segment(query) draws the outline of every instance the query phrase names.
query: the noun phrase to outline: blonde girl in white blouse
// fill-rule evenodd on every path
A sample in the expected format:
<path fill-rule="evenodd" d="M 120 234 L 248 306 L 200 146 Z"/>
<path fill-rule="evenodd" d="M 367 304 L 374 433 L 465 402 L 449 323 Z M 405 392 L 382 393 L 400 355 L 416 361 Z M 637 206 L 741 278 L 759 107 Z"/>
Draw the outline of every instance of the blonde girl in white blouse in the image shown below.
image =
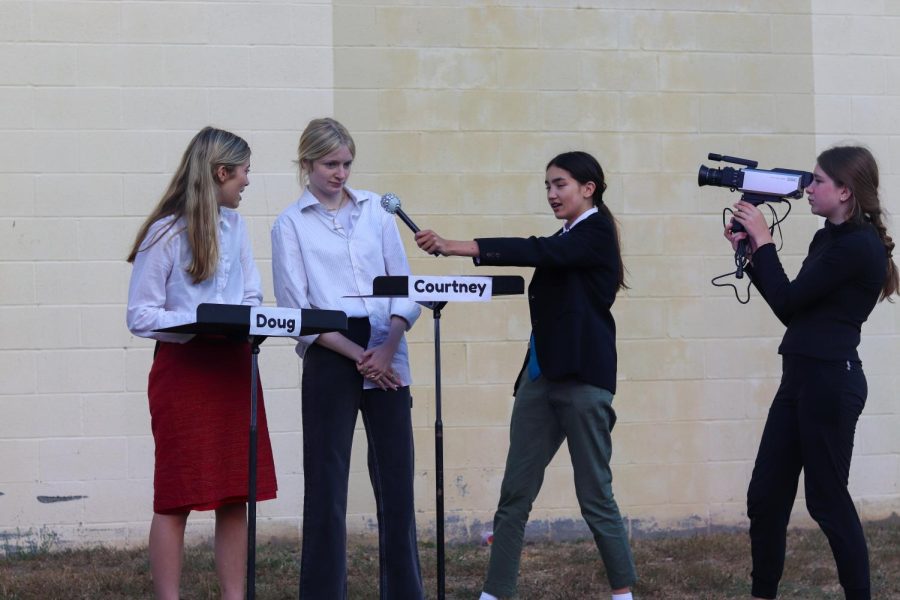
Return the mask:
<path fill-rule="evenodd" d="M 353 297 L 372 293 L 372 280 L 379 275 L 408 275 L 410 271 L 395 220 L 379 206 L 380 195 L 347 187 L 356 147 L 347 129 L 331 118 L 312 120 L 299 139 L 298 162 L 306 186 L 300 198 L 281 213 L 272 229 L 273 271 L 276 300 L 279 306 L 342 310 L 350 317 L 347 334 L 334 332 L 298 338 L 297 351 L 303 360 L 302 401 L 305 488 L 300 593 L 302 599 L 346 599 L 346 511 L 351 445 L 357 416 L 361 413 L 367 434 L 369 472 L 376 501 L 380 538 L 381 598 L 424 598 L 417 552 L 413 491 L 413 455 L 409 359 L 404 334 L 418 318 L 421 308 L 403 298 L 386 299 Z"/>

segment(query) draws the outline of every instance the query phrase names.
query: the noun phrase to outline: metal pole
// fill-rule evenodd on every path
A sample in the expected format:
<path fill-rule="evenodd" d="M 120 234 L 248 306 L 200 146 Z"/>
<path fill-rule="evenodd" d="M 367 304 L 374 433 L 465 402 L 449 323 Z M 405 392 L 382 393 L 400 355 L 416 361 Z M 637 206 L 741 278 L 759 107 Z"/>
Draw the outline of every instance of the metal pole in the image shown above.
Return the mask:
<path fill-rule="evenodd" d="M 249 440 L 248 497 L 248 520 L 246 598 L 250 600 L 255 600 L 255 565 L 256 543 L 256 506 L 257 484 L 257 410 L 258 364 L 259 346 L 265 338 L 261 336 L 254 336 L 251 341 L 251 402 Z"/>
<path fill-rule="evenodd" d="M 437 303 L 433 309 L 434 323 L 435 363 L 435 409 L 436 413 L 435 428 L 436 487 L 437 562 L 437 600 L 445 600 L 445 566 L 444 543 L 444 480 L 443 457 L 443 428 L 441 412 L 441 370 L 440 347 L 440 325 L 441 309 L 445 303 Z"/>

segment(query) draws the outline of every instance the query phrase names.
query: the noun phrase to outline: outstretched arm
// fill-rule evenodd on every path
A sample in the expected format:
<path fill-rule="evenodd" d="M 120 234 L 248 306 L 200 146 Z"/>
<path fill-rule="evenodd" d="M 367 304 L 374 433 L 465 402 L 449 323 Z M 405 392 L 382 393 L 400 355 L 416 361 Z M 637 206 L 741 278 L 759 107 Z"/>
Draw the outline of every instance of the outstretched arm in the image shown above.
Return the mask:
<path fill-rule="evenodd" d="M 423 230 L 415 233 L 415 239 L 418 246 L 427 253 L 436 253 L 445 256 L 462 256 L 476 258 L 480 257 L 480 250 L 477 242 L 473 240 L 466 241 L 456 240 L 448 240 L 441 237 L 435 232 L 431 230 Z"/>

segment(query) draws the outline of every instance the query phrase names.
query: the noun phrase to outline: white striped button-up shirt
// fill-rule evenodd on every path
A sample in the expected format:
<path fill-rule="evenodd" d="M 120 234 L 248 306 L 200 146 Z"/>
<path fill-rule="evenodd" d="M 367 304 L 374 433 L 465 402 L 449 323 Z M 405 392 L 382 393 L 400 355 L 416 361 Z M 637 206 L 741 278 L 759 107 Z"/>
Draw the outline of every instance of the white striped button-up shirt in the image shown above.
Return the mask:
<path fill-rule="evenodd" d="M 194 336 L 187 334 L 157 333 L 153 330 L 194 322 L 196 318 L 196 306 L 201 303 L 241 304 L 255 306 L 261 305 L 262 293 L 259 273 L 254 262 L 246 226 L 239 213 L 231 209 L 220 207 L 218 225 L 219 260 L 214 274 L 196 285 L 187 270 L 192 256 L 183 219 L 176 223 L 155 243 L 150 245 L 172 221 L 173 216 L 160 219 L 151 226 L 134 261 L 129 288 L 126 320 L 129 330 L 135 335 L 165 341 L 184 343 Z"/>
<path fill-rule="evenodd" d="M 351 297 L 371 294 L 373 278 L 383 275 L 410 275 L 410 269 L 394 217 L 381 208 L 379 196 L 374 193 L 346 188 L 352 203 L 349 231 L 337 225 L 335 218 L 322 209 L 314 195 L 307 188 L 299 199 L 280 214 L 272 228 L 272 262 L 275 297 L 279 307 L 343 310 L 349 317 L 368 317 L 371 327 L 370 348 L 382 344 L 388 335 L 392 315 L 403 317 L 411 328 L 421 312 L 419 305 L 404 298 L 369 298 Z M 411 383 L 407 344 L 404 336 L 391 363 L 403 386 Z M 317 335 L 298 337 L 297 353 L 302 357 Z M 366 388 L 375 387 L 371 382 L 365 381 Z"/>

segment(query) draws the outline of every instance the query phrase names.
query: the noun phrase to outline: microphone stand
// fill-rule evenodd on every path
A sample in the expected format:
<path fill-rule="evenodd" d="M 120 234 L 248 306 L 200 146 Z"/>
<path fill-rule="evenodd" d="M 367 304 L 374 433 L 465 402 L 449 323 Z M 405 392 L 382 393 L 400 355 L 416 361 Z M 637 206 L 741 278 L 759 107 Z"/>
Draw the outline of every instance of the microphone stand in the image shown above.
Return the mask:
<path fill-rule="evenodd" d="M 431 303 L 431 307 L 433 314 L 435 354 L 435 453 L 436 479 L 436 512 L 437 576 L 437 600 L 445 600 L 444 501 L 443 436 L 441 382 L 440 326 L 441 310 L 448 303 L 445 301 Z"/>
<path fill-rule="evenodd" d="M 436 509 L 437 600 L 445 600 L 445 538 L 444 509 L 445 504 L 444 483 L 444 463 L 443 440 L 441 350 L 440 322 L 442 310 L 453 297 L 444 300 L 428 301 L 420 301 L 419 304 L 432 311 L 434 327 L 435 377 L 435 473 Z M 408 297 L 410 276 L 379 276 L 374 279 L 372 297 Z M 524 282 L 521 276 L 493 276 L 493 295 L 503 295 L 520 294 L 524 292 Z"/>
<path fill-rule="evenodd" d="M 249 438 L 248 497 L 247 505 L 248 509 L 247 523 L 248 527 L 246 589 L 246 600 L 255 600 L 255 593 L 256 535 L 257 462 L 258 406 L 257 394 L 258 380 L 258 358 L 260 351 L 260 345 L 267 337 L 254 334 L 251 338 L 251 406 Z"/>

